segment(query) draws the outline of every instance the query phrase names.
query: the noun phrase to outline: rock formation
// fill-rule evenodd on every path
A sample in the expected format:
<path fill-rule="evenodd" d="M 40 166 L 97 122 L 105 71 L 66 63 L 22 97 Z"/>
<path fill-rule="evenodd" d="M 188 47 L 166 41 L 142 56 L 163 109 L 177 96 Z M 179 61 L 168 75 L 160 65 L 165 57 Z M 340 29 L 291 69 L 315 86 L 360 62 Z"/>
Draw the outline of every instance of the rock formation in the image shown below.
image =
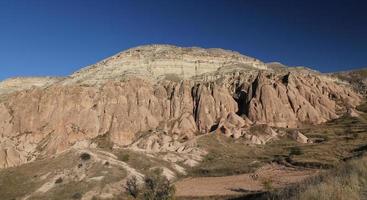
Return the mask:
<path fill-rule="evenodd" d="M 360 96 L 349 89 L 332 82 L 324 80 L 320 77 L 300 74 L 294 74 L 290 73 L 284 76 L 269 78 L 264 73 L 259 73 L 255 80 L 249 88 L 247 95 L 247 114 L 250 120 L 268 124 L 273 126 L 286 127 L 295 127 L 299 122 L 317 124 L 339 117 L 337 111 L 341 108 L 336 101 L 342 101 L 344 106 L 346 105 L 354 107 L 360 103 Z"/>
<path fill-rule="evenodd" d="M 236 52 L 220 49 L 205 49 L 196 47 L 188 48 L 184 48 L 168 45 L 147 45 L 129 49 L 89 67 L 83 69 L 71 75 L 71 78 L 65 81 L 65 84 L 87 84 L 91 85 L 104 83 L 108 80 L 121 80 L 122 75 L 130 75 L 156 79 L 168 78 L 169 79 L 186 79 L 209 72 L 213 72 L 220 68 L 226 67 L 237 66 L 245 68 L 267 69 L 267 66 L 262 62 L 254 58 L 242 55 Z"/>
<path fill-rule="evenodd" d="M 291 71 L 275 72 L 260 61 L 237 53 L 218 49 L 183 48 L 155 45 L 133 48 L 80 71 L 62 80 L 40 87 L 29 88 L 8 94 L 0 103 L 0 168 L 14 166 L 30 161 L 39 156 L 46 156 L 61 152 L 81 141 L 92 140 L 100 136 L 105 136 L 117 146 L 127 146 L 137 140 L 139 135 L 153 131 L 162 132 L 172 138 L 183 140 L 191 139 L 197 135 L 214 131 L 221 132 L 235 138 L 244 136 L 255 143 L 263 144 L 271 138 L 277 137 L 269 128 L 264 137 L 249 132 L 252 123 L 261 124 L 278 127 L 295 127 L 303 123 L 317 124 L 339 117 L 348 108 L 357 106 L 362 98 L 346 85 L 341 85 L 319 74 Z M 144 145 L 155 151 L 165 146 L 153 139 L 154 143 Z M 170 139 L 167 143 L 175 143 Z M 159 144 L 156 148 L 153 144 Z"/>
<path fill-rule="evenodd" d="M 347 71 L 332 73 L 329 74 L 330 76 L 342 81 L 346 83 L 344 84 L 350 84 L 354 89 L 358 91 L 362 94 L 365 95 L 367 95 L 367 68 L 361 68 L 355 70 Z"/>
<path fill-rule="evenodd" d="M 248 128 L 251 126 L 252 122 L 248 119 L 245 116 L 245 119 L 239 116 L 232 112 L 231 112 L 229 113 L 228 113 L 227 117 L 221 119 L 217 128 L 216 132 L 219 133 L 226 135 L 228 137 L 232 137 L 236 139 L 239 138 L 247 133 Z"/>
<path fill-rule="evenodd" d="M 17 77 L 19 78 L 11 78 L 0 82 L 0 95 L 8 94 L 9 93 L 26 89 L 29 89 L 33 87 L 46 87 L 57 82 L 62 80 L 62 78 L 46 77 L 21 77 L 23 78 Z"/>
<path fill-rule="evenodd" d="M 308 138 L 305 135 L 298 131 L 293 131 L 290 135 L 291 138 L 299 143 L 304 143 L 302 144 L 308 143 L 310 142 Z"/>

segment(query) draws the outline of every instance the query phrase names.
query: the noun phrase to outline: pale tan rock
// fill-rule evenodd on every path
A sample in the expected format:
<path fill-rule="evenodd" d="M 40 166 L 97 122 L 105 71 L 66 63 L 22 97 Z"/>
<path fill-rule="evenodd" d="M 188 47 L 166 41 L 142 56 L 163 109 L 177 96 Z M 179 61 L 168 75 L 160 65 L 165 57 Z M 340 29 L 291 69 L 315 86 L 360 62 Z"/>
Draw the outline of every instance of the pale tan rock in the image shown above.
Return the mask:
<path fill-rule="evenodd" d="M 232 137 L 236 139 L 240 138 L 243 134 L 245 130 L 246 130 L 250 127 L 250 123 L 249 125 L 248 122 L 239 116 L 232 112 L 231 112 L 224 118 L 222 118 L 218 125 L 218 128 L 216 129 L 216 133 L 223 134 L 227 136 L 228 137 Z"/>
<path fill-rule="evenodd" d="M 245 138 L 249 139 L 250 143 L 255 144 L 262 145 L 260 144 L 265 144 L 264 141 L 261 140 L 258 136 L 254 135 L 249 135 Z"/>
<path fill-rule="evenodd" d="M 17 166 L 22 164 L 26 162 L 27 160 L 25 153 L 18 150 L 13 142 L 7 139 L 0 143 L 0 168 L 4 168 Z"/>
<path fill-rule="evenodd" d="M 349 89 L 329 80 L 325 80 L 316 75 L 293 74 L 291 73 L 282 77 L 280 81 L 277 77 L 270 78 L 268 73 L 260 73 L 250 86 L 248 90 L 247 102 L 249 102 L 248 115 L 249 119 L 257 122 L 266 123 L 272 126 L 283 127 L 296 127 L 300 123 L 307 123 L 318 124 L 339 117 L 337 111 L 340 106 L 335 103 L 337 98 L 346 105 L 355 106 L 361 101 L 361 97 Z"/>
<path fill-rule="evenodd" d="M 360 114 L 356 109 L 350 108 L 347 110 L 347 115 L 351 117 L 360 117 Z"/>
<path fill-rule="evenodd" d="M 182 115 L 179 120 L 175 122 L 171 131 L 173 134 L 182 135 L 190 138 L 194 137 L 198 130 L 193 115 L 189 113 L 186 113 Z"/>
<path fill-rule="evenodd" d="M 160 168 L 162 169 L 162 175 L 165 176 L 168 180 L 172 180 L 176 178 L 176 176 L 174 172 L 169 169 L 165 167 Z"/>
<path fill-rule="evenodd" d="M 275 140 L 278 139 L 278 133 L 273 129 L 267 125 L 266 124 L 262 124 L 260 125 L 256 125 L 250 129 L 245 132 L 244 136 L 250 143 L 255 144 L 265 144 L 271 141 L 271 140 Z"/>
<path fill-rule="evenodd" d="M 33 87 L 42 87 L 40 88 L 46 87 L 62 80 L 62 78 L 50 77 L 18 77 L 16 78 L 11 78 L 0 82 L 0 95 L 7 94 L 14 92 L 23 90 L 30 89 Z"/>
<path fill-rule="evenodd" d="M 256 59 L 242 55 L 236 52 L 220 49 L 206 49 L 195 47 L 187 48 L 183 48 L 170 45 L 147 45 L 129 49 L 102 61 L 94 65 L 85 68 L 75 73 L 68 79 L 64 81 L 64 84 L 76 84 L 74 83 L 94 85 L 97 84 L 102 84 L 110 80 L 118 81 L 127 75 L 131 75 L 148 78 L 160 79 L 165 78 L 173 80 L 187 79 L 202 74 L 216 71 L 220 68 L 228 66 L 238 66 L 242 68 L 266 69 L 267 67 L 264 63 Z"/>
<path fill-rule="evenodd" d="M 184 164 L 188 166 L 193 167 L 199 164 L 199 162 L 195 160 L 191 159 L 186 159 L 188 160 L 184 161 L 183 165 Z"/>
<path fill-rule="evenodd" d="M 309 142 L 309 139 L 304 135 L 300 132 L 298 131 L 293 131 L 291 134 L 291 138 L 300 143 L 303 143 L 304 144 Z"/>

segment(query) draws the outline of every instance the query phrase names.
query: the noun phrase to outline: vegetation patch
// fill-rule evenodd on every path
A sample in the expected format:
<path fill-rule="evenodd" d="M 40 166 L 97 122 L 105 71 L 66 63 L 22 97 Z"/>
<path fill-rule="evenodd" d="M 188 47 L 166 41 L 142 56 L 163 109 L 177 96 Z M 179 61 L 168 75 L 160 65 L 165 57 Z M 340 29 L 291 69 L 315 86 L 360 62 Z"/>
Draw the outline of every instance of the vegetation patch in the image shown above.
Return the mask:
<path fill-rule="evenodd" d="M 294 142 L 287 139 L 282 140 L 277 142 L 277 144 L 270 143 L 267 145 L 249 145 L 245 139 L 232 139 L 219 134 L 213 134 L 211 135 L 203 136 L 198 141 L 198 145 L 202 148 L 206 149 L 208 153 L 200 164 L 194 167 L 189 170 L 189 176 L 224 176 L 245 173 L 253 172 L 258 168 L 265 164 L 273 161 L 276 156 L 288 156 L 288 148 L 291 147 Z M 281 143 L 281 147 L 277 145 Z"/>
<path fill-rule="evenodd" d="M 91 155 L 87 153 L 82 153 L 80 156 L 80 158 L 84 161 L 90 160 L 91 159 Z"/>
<path fill-rule="evenodd" d="M 271 162 L 275 162 L 302 167 L 329 169 L 342 163 L 347 159 L 360 156 L 361 152 L 365 151 L 367 143 L 367 115 L 363 112 L 360 118 L 345 116 L 317 126 L 306 125 L 296 130 L 298 130 L 313 141 L 319 141 L 308 144 L 300 144 L 287 137 L 283 137 L 276 141 L 273 141 L 264 145 L 250 145 L 245 139 L 239 139 L 235 140 L 218 134 L 213 134 L 201 137 L 198 141 L 199 146 L 205 149 L 209 152 L 198 166 L 194 167 L 189 170 L 189 176 L 222 176 L 253 172 L 259 167 Z M 361 111 L 367 110 L 367 104 L 363 104 L 357 108 Z M 295 129 L 282 129 L 283 131 L 290 132 Z M 260 127 L 253 127 L 254 131 L 261 131 L 256 129 Z"/>
<path fill-rule="evenodd" d="M 100 148 L 104 150 L 111 151 L 113 148 L 113 143 L 110 139 L 108 132 L 107 134 L 100 135 L 93 139 L 93 143 L 94 141 L 97 145 L 99 149 Z"/>
<path fill-rule="evenodd" d="M 362 158 L 349 161 L 331 170 L 327 171 L 316 177 L 310 178 L 302 182 L 289 187 L 268 193 L 256 199 L 267 200 L 267 199 L 276 200 L 281 200 L 285 199 L 294 200 L 346 200 L 344 199 L 353 200 L 357 200 L 366 195 L 367 191 L 367 156 Z"/>
<path fill-rule="evenodd" d="M 138 152 L 126 149 L 121 149 L 123 150 L 116 150 L 113 152 L 118 158 L 118 160 L 125 162 L 142 173 L 144 174 L 148 174 L 152 168 L 156 168 L 158 166 L 165 167 L 171 170 L 172 171 L 176 171 L 176 170 L 172 168 L 171 163 L 168 162 L 155 157 L 152 157 L 140 152 Z"/>
<path fill-rule="evenodd" d="M 77 162 L 77 158 L 70 153 L 65 153 L 67 154 L 62 154 L 57 157 L 52 159 L 38 160 L 37 162 L 33 162 L 16 167 L 4 169 L 0 170 L 0 199 L 20 199 L 26 195 L 31 193 L 42 186 L 43 184 L 47 182 L 47 179 L 41 179 L 40 177 L 45 175 L 51 171 L 61 171 L 65 169 L 73 167 Z"/>
<path fill-rule="evenodd" d="M 132 177 L 127 181 L 127 185 L 125 189 L 127 194 L 133 198 L 135 199 L 154 200 L 173 200 L 174 198 L 175 191 L 175 187 L 166 177 L 162 175 L 162 170 L 158 169 L 152 171 L 148 174 L 146 176 L 144 179 L 144 184 L 141 186 L 138 185 L 136 177 Z"/>
<path fill-rule="evenodd" d="M 63 181 L 63 179 L 61 177 L 59 178 L 54 182 L 57 184 L 64 182 Z"/>

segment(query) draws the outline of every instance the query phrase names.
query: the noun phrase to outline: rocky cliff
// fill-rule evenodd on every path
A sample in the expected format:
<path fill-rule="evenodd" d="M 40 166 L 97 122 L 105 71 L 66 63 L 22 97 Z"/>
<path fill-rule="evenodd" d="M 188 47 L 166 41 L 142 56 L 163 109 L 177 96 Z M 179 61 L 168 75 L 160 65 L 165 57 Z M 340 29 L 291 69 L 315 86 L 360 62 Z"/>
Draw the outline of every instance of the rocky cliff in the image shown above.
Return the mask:
<path fill-rule="evenodd" d="M 95 139 L 102 136 L 118 146 L 130 145 L 144 133 L 155 131 L 169 135 L 180 140 L 186 140 L 200 134 L 221 130 L 235 132 L 237 137 L 253 138 L 248 128 L 254 124 L 265 124 L 276 127 L 296 127 L 305 123 L 316 124 L 340 117 L 349 108 L 357 106 L 361 101 L 361 96 L 352 90 L 349 86 L 340 84 L 321 74 L 286 69 L 279 71 L 273 70 L 260 61 L 234 52 L 217 49 L 185 48 L 163 45 L 154 45 L 134 48 L 123 52 L 94 65 L 81 70 L 62 80 L 53 82 L 45 87 L 34 87 L 7 94 L 6 98 L 0 102 L 0 168 L 10 167 L 34 160 L 38 157 L 52 155 L 63 151 L 75 145 L 92 145 Z"/>

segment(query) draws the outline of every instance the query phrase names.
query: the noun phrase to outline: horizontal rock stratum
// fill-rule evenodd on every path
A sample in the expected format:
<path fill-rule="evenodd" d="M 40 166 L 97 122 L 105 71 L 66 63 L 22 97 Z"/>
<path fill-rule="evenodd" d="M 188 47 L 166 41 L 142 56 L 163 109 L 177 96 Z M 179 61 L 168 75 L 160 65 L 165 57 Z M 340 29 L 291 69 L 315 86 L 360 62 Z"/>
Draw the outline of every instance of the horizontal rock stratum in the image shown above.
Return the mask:
<path fill-rule="evenodd" d="M 209 132 L 215 131 L 219 128 L 232 131 L 235 136 L 251 135 L 246 128 L 256 124 L 265 124 L 276 127 L 296 127 L 304 123 L 317 124 L 340 117 L 347 109 L 357 106 L 361 101 L 361 96 L 352 90 L 350 86 L 335 79 L 307 69 L 279 67 L 275 69 L 254 58 L 248 57 L 235 52 L 219 49 L 185 48 L 166 45 L 149 45 L 130 49 L 81 70 L 68 77 L 56 79 L 14 79 L 9 89 L 6 82 L 0 83 L 0 162 L 0 168 L 15 166 L 33 160 L 39 156 L 49 156 L 63 151 L 75 145 L 90 143 L 99 136 L 107 136 L 114 145 L 123 146 L 132 144 L 141 133 L 152 131 L 163 132 L 176 138 L 185 139 Z"/>
<path fill-rule="evenodd" d="M 221 68 L 237 66 L 243 68 L 266 69 L 266 65 L 257 59 L 242 55 L 236 52 L 220 49 L 206 49 L 195 47 L 189 48 L 185 48 L 168 45 L 147 45 L 129 49 L 89 67 L 83 69 L 71 75 L 71 78 L 64 82 L 69 83 L 99 84 L 109 80 L 121 80 L 121 76 L 132 75 L 145 78 L 162 79 L 168 77 L 175 77 L 181 79 L 188 79 L 205 73 L 214 72 Z"/>

